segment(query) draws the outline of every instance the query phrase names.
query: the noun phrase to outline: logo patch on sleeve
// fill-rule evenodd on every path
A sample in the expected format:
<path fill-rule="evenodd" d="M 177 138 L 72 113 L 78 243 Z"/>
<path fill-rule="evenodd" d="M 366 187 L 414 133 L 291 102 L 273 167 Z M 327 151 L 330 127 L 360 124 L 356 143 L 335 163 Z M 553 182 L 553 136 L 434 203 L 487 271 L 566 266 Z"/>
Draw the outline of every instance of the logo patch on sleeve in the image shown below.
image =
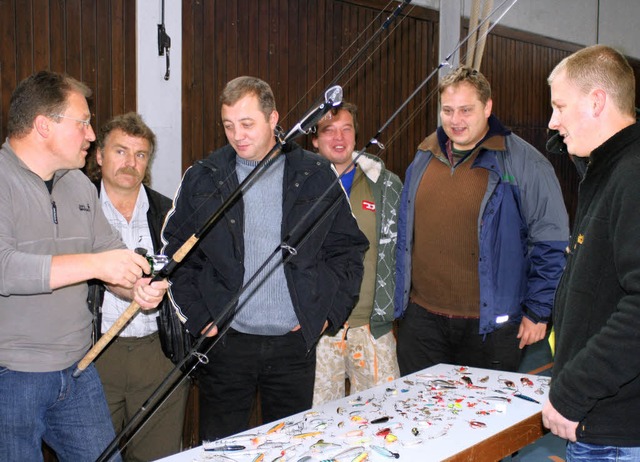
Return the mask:
<path fill-rule="evenodd" d="M 375 211 L 376 209 L 376 208 L 375 204 L 376 203 L 364 200 L 362 202 L 362 209 L 364 210 Z"/>

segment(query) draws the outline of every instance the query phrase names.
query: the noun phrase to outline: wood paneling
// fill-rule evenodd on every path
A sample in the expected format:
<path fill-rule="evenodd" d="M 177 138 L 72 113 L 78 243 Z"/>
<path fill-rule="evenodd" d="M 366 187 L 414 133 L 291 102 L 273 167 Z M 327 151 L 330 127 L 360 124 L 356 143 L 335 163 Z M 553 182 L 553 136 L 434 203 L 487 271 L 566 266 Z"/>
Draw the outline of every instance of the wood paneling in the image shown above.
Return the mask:
<path fill-rule="evenodd" d="M 292 127 L 334 79 L 354 58 L 397 6 L 397 2 L 387 3 L 381 0 L 268 0 L 257 2 L 249 0 L 183 0 L 183 170 L 226 142 L 219 116 L 219 95 L 226 82 L 240 75 L 254 75 L 269 82 L 274 91 L 280 115 L 280 124 L 285 130 Z M 562 186 L 565 200 L 571 216 L 575 207 L 578 180 L 575 168 L 567 157 L 548 154 L 545 149 L 548 120 L 551 114 L 546 76 L 560 60 L 581 47 L 497 25 L 488 37 L 481 69 L 492 84 L 495 115 L 506 125 L 545 154 L 554 165 Z M 359 106 L 359 133 L 357 149 L 363 148 L 409 96 L 437 67 L 438 15 L 435 11 L 409 5 L 402 16 L 394 21 L 336 83 L 343 85 L 345 98 Z M 387 148 L 380 152 L 373 146 L 368 151 L 379 154 L 389 168 L 402 177 L 420 141 L 438 126 L 437 84 L 435 76 L 416 95 L 378 137 Z M 304 136 L 295 140 L 309 149 L 311 145 Z"/>
<path fill-rule="evenodd" d="M 135 1 L 123 0 L 0 0 L 0 124 L 0 140 L 6 138 L 6 123 L 10 97 L 18 82 L 37 71 L 45 69 L 66 73 L 86 83 L 94 92 L 89 104 L 95 117 L 92 121 L 95 129 L 114 115 L 136 109 L 136 37 Z"/>
<path fill-rule="evenodd" d="M 387 11 L 381 11 L 386 4 L 381 1 L 287 0 L 267 0 L 259 2 L 247 0 L 204 0 L 199 2 L 183 1 L 183 168 L 204 157 L 212 150 L 226 143 L 219 117 L 219 95 L 226 82 L 240 75 L 254 75 L 269 82 L 274 91 L 280 116 L 280 125 L 286 130 L 292 127 L 382 25 L 396 4 L 390 3 Z M 414 89 L 417 79 L 422 79 L 436 64 L 437 37 L 434 21 L 437 16 L 421 8 L 408 8 L 410 14 L 399 18 L 375 40 L 338 83 L 343 86 L 345 99 L 357 103 L 360 112 L 358 148 L 362 148 Z M 402 171 L 406 166 L 405 159 L 435 123 L 432 116 L 418 117 L 397 136 L 391 148 L 381 154 L 391 169 Z M 404 121 L 399 116 L 380 136 L 381 143 L 394 136 Z M 307 147 L 311 144 L 303 136 L 296 140 Z M 406 112 L 413 110 L 417 103 L 413 101 Z"/>

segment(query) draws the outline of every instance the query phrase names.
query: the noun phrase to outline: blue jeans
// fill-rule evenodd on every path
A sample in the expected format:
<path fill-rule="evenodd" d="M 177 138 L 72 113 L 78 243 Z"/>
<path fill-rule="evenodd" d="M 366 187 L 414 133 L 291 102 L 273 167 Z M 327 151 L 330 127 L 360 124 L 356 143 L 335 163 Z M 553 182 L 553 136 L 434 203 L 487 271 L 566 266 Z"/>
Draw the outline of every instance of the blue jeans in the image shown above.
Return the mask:
<path fill-rule="evenodd" d="M 278 336 L 266 336 L 245 334 L 230 329 L 208 355 L 210 362 L 199 366 L 200 440 L 216 440 L 246 430 L 248 426 L 257 390 L 260 396 L 263 423 L 278 420 L 311 408 L 312 404 L 315 373 L 315 346 L 308 354 L 301 330 Z"/>
<path fill-rule="evenodd" d="M 55 451 L 60 461 L 95 461 L 114 438 L 115 434 L 100 380 L 95 368 L 92 364 L 76 379 L 71 377 L 76 365 L 61 371 L 38 373 L 13 371 L 0 366 L 0 461 L 43 461 L 41 445 L 43 440 Z M 121 461 L 118 453 L 111 461 Z"/>
<path fill-rule="evenodd" d="M 605 446 L 578 442 L 574 443 L 568 442 L 566 450 L 566 462 L 634 462 L 640 460 L 640 447 L 625 447 Z"/>

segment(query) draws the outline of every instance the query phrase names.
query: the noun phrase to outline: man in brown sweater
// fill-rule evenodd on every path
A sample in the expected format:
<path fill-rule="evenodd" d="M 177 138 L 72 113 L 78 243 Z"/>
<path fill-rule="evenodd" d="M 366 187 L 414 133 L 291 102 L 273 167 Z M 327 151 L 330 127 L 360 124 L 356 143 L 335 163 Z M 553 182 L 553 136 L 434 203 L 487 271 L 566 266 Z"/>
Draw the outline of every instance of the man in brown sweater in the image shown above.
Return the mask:
<path fill-rule="evenodd" d="M 564 251 L 568 238 L 568 220 L 558 181 L 551 165 L 537 150 L 503 126 L 492 113 L 491 87 L 485 77 L 475 70 L 462 66 L 444 78 L 439 85 L 442 126 L 420 144 L 414 160 L 407 170 L 400 207 L 397 255 L 396 315 L 404 317 L 399 326 L 398 357 L 401 374 L 405 375 L 439 363 L 447 363 L 503 370 L 517 370 L 523 348 L 544 338 L 553 300 L 553 295 L 564 264 Z"/>

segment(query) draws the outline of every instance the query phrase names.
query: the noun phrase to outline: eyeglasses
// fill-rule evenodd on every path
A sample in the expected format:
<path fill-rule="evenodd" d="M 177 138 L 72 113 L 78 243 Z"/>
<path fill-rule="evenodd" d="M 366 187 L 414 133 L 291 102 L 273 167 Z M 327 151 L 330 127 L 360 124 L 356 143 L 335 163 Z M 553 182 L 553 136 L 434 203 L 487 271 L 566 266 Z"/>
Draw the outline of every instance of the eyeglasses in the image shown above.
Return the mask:
<path fill-rule="evenodd" d="M 84 120 L 71 117 L 60 114 L 51 114 L 50 117 L 64 118 L 78 122 L 85 126 L 83 127 L 85 128 L 89 128 L 91 124 L 91 116 Z"/>

